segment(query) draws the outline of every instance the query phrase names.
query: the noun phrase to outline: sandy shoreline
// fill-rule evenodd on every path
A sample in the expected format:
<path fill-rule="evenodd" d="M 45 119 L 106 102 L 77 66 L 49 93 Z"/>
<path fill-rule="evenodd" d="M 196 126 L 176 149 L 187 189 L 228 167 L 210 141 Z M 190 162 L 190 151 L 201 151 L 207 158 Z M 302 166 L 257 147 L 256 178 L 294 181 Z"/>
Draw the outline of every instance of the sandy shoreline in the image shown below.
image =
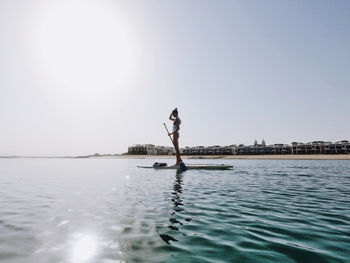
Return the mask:
<path fill-rule="evenodd" d="M 220 155 L 208 156 L 210 155 L 202 156 L 182 156 L 182 159 L 260 159 L 281 160 L 350 160 L 350 154 L 336 154 L 338 155 L 332 154 L 328 155 L 324 154 L 316 155 L 317 154 L 313 155 Z M 119 155 L 115 156 L 110 156 L 92 157 L 95 158 L 115 158 L 136 159 L 170 159 L 175 158 L 175 156 L 169 155 Z"/>

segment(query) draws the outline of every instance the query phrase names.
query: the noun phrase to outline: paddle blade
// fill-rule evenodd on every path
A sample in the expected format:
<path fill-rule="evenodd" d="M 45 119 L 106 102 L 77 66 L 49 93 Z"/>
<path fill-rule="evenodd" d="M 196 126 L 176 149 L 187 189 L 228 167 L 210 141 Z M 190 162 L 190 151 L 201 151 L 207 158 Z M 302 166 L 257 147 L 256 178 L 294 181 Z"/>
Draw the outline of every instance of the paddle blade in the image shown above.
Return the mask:
<path fill-rule="evenodd" d="M 183 161 L 181 159 L 180 162 L 180 169 L 182 172 L 187 170 L 187 168 Z"/>

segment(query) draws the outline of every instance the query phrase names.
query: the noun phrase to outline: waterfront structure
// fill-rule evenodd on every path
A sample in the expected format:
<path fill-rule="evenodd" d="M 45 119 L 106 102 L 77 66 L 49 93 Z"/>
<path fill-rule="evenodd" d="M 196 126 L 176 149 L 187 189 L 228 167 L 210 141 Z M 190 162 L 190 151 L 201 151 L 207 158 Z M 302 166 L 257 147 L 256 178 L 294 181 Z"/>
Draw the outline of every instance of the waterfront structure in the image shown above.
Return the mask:
<path fill-rule="evenodd" d="M 318 141 L 309 142 L 309 143 L 292 142 L 291 145 L 282 143 L 278 144 L 266 145 L 265 140 L 260 144 L 255 140 L 253 145 L 246 146 L 242 144 L 237 145 L 223 146 L 215 146 L 203 147 L 205 146 L 188 147 L 188 146 L 182 149 L 182 154 L 185 155 L 262 155 L 285 154 L 350 154 L 350 142 L 346 140 L 339 141 L 334 143 L 330 142 Z"/>
<path fill-rule="evenodd" d="M 197 146 L 191 147 L 187 146 L 180 149 L 181 155 L 258 155 L 289 154 L 350 154 L 350 142 L 346 140 L 335 142 L 315 141 L 306 143 L 296 142 L 292 142 L 291 145 L 287 144 L 276 144 L 266 145 L 264 139 L 260 145 L 256 140 L 253 145 L 246 146 L 242 144 L 237 145 L 233 144 L 228 146 L 221 146 L 217 145 L 211 146 Z M 137 154 L 160 155 L 173 155 L 175 152 L 173 147 L 157 146 L 150 144 L 138 144 L 129 147 L 128 154 Z"/>
<path fill-rule="evenodd" d="M 349 154 L 350 152 L 350 142 L 346 140 L 342 140 L 334 143 L 331 142 L 317 141 L 310 142 L 308 143 L 292 142 L 292 150 L 293 154 Z"/>
<path fill-rule="evenodd" d="M 157 153 L 155 146 L 156 145 L 148 144 L 136 144 L 129 147 L 128 148 L 128 154 L 134 154 L 151 155 L 156 155 Z"/>
<path fill-rule="evenodd" d="M 174 147 L 162 146 L 156 146 L 157 155 L 171 155 L 175 154 L 175 150 Z"/>
<path fill-rule="evenodd" d="M 144 155 L 171 155 L 175 153 L 175 151 L 173 147 L 161 146 L 156 146 L 152 144 L 136 144 L 129 147 L 128 148 L 128 154 L 132 154 L 139 155 L 139 154 Z"/>
<path fill-rule="evenodd" d="M 290 146 L 286 144 L 278 144 L 270 145 L 266 146 L 262 144 L 256 144 L 258 145 L 254 145 L 248 146 L 240 145 L 236 150 L 236 154 L 239 155 L 250 155 L 269 154 L 291 154 L 291 146 Z"/>
<path fill-rule="evenodd" d="M 215 145 L 216 146 L 204 147 L 206 146 L 186 147 L 180 150 L 183 155 L 235 155 L 236 153 L 236 145 L 225 146 L 221 146 Z"/>

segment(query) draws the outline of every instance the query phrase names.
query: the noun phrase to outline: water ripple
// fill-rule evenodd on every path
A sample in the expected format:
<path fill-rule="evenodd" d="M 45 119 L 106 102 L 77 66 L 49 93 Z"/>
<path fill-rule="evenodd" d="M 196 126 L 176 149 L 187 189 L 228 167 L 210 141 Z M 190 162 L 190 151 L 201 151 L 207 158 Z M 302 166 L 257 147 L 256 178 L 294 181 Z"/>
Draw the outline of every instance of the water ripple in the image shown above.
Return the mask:
<path fill-rule="evenodd" d="M 0 180 L 0 262 L 77 262 L 83 260 L 87 262 L 277 262 L 333 262 L 346 263 L 350 257 L 350 172 L 350 161 L 227 160 L 221 162 L 235 165 L 232 171 L 189 171 L 177 175 L 175 171 L 147 170 L 137 169 L 136 165 L 149 165 L 153 160 L 101 159 L 44 159 L 0 160 L 2 169 Z M 212 164 L 218 160 L 205 160 Z"/>

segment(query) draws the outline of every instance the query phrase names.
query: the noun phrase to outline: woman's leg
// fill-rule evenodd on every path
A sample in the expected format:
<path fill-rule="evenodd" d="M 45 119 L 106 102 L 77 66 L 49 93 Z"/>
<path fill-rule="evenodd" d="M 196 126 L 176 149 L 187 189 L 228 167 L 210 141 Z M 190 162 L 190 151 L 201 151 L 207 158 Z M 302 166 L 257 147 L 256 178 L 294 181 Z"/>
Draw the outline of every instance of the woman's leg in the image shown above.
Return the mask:
<path fill-rule="evenodd" d="M 178 140 L 179 136 L 178 134 L 174 134 L 173 137 L 174 145 L 176 153 L 176 165 L 179 165 L 180 163 L 180 153 Z"/>

